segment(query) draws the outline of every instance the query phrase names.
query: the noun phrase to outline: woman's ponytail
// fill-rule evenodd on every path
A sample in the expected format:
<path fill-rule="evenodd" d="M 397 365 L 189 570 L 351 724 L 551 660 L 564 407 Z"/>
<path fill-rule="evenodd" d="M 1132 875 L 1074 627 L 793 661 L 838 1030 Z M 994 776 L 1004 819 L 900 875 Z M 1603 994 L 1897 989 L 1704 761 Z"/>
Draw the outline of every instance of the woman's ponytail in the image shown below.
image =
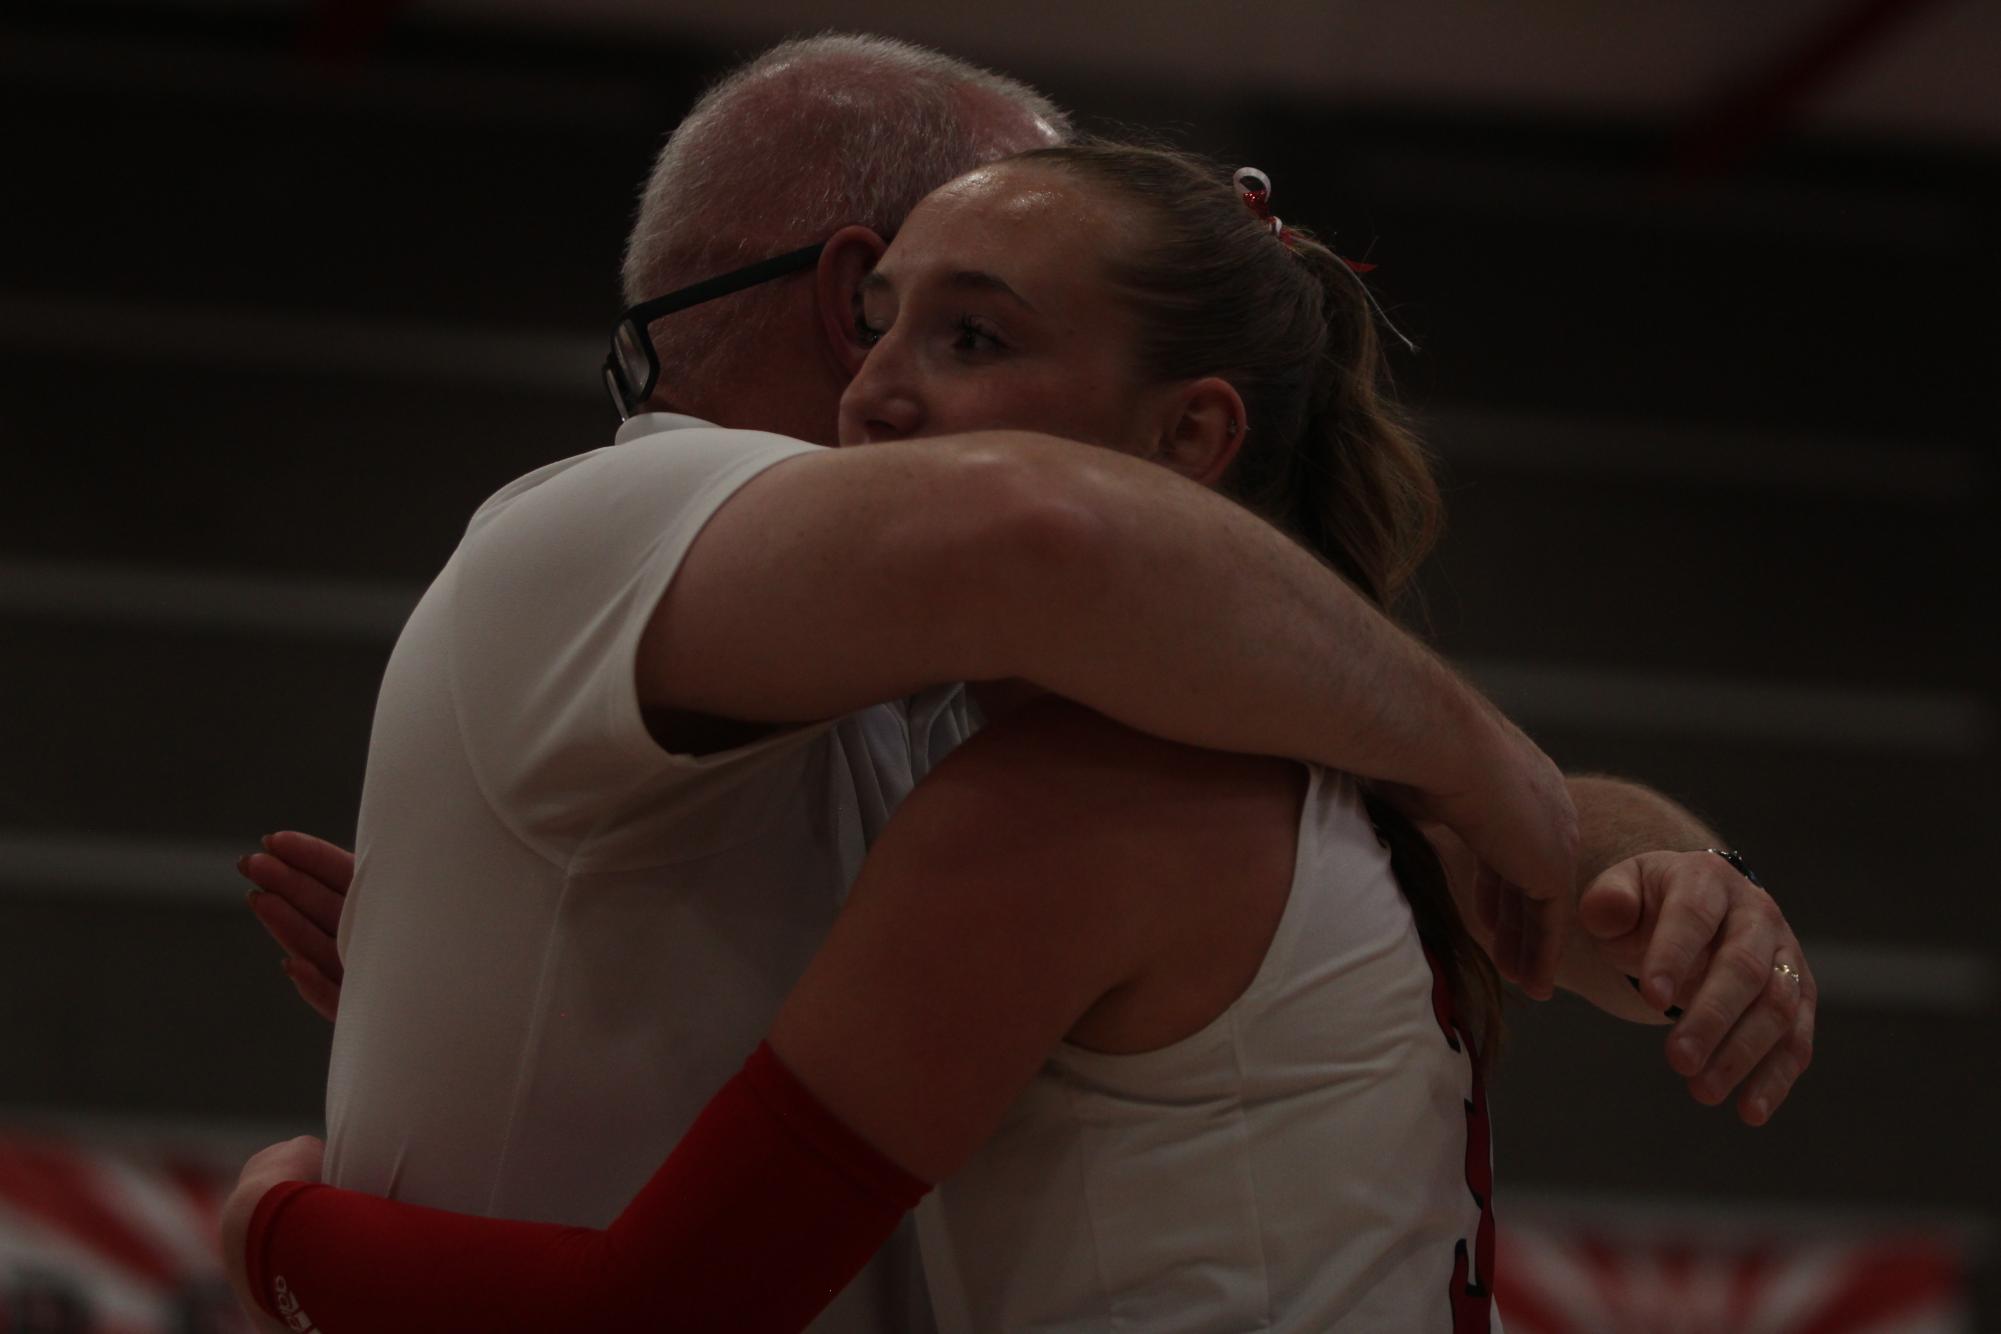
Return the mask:
<path fill-rule="evenodd" d="M 1108 277 L 1136 316 L 1138 374 L 1161 384 L 1213 375 L 1229 380 L 1243 401 L 1249 424 L 1245 441 L 1217 488 L 1314 551 L 1381 609 L 1390 612 L 1441 533 L 1443 505 L 1425 452 L 1396 405 L 1372 303 L 1356 271 L 1303 230 L 1276 228 L 1250 211 L 1219 169 L 1190 155 L 1154 148 L 1088 142 L 1032 151 L 1014 160 L 1049 164 L 1106 186 L 1132 203 L 1140 222 L 1125 253 L 1110 257 Z M 1499 981 L 1494 967 L 1466 930 L 1430 843 L 1387 804 L 1371 798 L 1370 809 L 1427 950 L 1452 968 L 1459 1011 L 1490 1055 L 1499 1033 Z"/>

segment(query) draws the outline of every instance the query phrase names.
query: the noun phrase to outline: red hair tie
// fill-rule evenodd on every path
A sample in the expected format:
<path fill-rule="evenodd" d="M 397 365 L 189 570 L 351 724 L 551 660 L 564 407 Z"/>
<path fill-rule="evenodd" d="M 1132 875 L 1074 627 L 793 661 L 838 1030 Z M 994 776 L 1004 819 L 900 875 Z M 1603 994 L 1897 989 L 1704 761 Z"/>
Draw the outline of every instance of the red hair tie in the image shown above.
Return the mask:
<path fill-rule="evenodd" d="M 1268 224 L 1273 235 L 1289 244 L 1289 237 L 1280 219 L 1273 215 L 1270 205 L 1271 183 L 1265 173 L 1253 167 L 1243 167 L 1234 172 L 1233 182 L 1247 208 L 1256 218 Z"/>
<path fill-rule="evenodd" d="M 1291 248 L 1293 235 L 1272 212 L 1270 202 L 1272 186 L 1268 176 L 1258 168 L 1244 167 L 1233 173 L 1233 183 L 1248 210 L 1259 220 L 1268 224 L 1274 236 Z M 1337 255 L 1345 265 L 1358 275 L 1373 271 L 1377 266 L 1370 263 L 1351 260 Z"/>
<path fill-rule="evenodd" d="M 1268 225 L 1273 234 L 1291 250 L 1293 235 L 1272 212 L 1270 207 L 1271 181 L 1265 173 L 1253 167 L 1243 167 L 1234 172 L 1232 180 L 1246 207 L 1255 218 Z M 1358 281 L 1358 286 L 1377 320 L 1409 350 L 1415 354 L 1417 346 L 1390 321 L 1367 283 Z M 1373 271 L 1377 266 L 1370 263 L 1352 260 L 1336 255 L 1338 259 L 1358 277 Z"/>

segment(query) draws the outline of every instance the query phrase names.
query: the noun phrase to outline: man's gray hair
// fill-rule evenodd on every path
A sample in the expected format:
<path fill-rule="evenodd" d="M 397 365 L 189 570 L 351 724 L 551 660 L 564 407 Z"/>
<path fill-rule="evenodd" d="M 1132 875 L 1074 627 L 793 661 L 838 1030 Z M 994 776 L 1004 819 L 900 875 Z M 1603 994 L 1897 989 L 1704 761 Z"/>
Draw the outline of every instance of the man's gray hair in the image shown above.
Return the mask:
<path fill-rule="evenodd" d="M 988 161 L 1070 138 L 1069 117 L 1047 98 L 1021 82 L 910 43 L 868 35 L 829 34 L 782 43 L 726 76 L 704 94 L 665 143 L 646 185 L 623 260 L 625 301 L 631 305 L 717 273 L 825 239 L 845 225 L 859 224 L 891 237 L 915 204 L 936 187 Z M 666 380 L 687 380 L 703 364 L 762 332 L 770 304 L 755 290 L 725 299 L 726 311 L 700 308 L 661 320 L 652 330 Z"/>

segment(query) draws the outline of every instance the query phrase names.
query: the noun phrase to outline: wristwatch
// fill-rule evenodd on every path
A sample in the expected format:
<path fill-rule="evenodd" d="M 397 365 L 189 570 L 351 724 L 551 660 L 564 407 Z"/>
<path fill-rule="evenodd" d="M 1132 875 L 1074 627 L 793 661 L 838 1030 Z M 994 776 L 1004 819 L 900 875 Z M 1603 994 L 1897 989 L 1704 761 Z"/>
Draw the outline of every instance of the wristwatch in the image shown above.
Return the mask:
<path fill-rule="evenodd" d="M 1762 882 L 1758 876 L 1750 867 L 1742 855 L 1738 851 L 1716 848 L 1710 848 L 1702 850 L 1723 858 L 1727 862 L 1741 875 L 1753 885 L 1763 888 Z"/>

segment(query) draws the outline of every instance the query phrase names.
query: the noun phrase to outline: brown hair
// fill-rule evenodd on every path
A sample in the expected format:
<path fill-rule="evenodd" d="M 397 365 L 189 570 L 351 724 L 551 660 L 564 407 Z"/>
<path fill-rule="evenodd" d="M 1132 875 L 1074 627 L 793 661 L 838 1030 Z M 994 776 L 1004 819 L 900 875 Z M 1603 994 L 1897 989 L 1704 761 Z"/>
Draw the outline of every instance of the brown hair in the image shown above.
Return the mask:
<path fill-rule="evenodd" d="M 1385 611 L 1391 611 L 1442 529 L 1443 505 L 1425 452 L 1396 404 L 1371 302 L 1354 270 L 1309 234 L 1289 227 L 1283 240 L 1249 210 L 1222 168 L 1188 153 L 1102 141 L 1088 141 L 1022 153 L 1012 161 L 1053 166 L 1108 187 L 1132 206 L 1142 224 L 1128 246 L 1108 259 L 1111 281 L 1136 318 L 1138 372 L 1149 383 L 1217 376 L 1231 383 L 1245 403 L 1247 438 L 1218 488 L 1313 551 Z M 1432 847 L 1400 814 L 1373 797 L 1368 804 L 1426 948 L 1452 971 L 1460 1018 L 1490 1054 L 1499 1036 L 1500 992 L 1497 971 L 1464 926 Z"/>

